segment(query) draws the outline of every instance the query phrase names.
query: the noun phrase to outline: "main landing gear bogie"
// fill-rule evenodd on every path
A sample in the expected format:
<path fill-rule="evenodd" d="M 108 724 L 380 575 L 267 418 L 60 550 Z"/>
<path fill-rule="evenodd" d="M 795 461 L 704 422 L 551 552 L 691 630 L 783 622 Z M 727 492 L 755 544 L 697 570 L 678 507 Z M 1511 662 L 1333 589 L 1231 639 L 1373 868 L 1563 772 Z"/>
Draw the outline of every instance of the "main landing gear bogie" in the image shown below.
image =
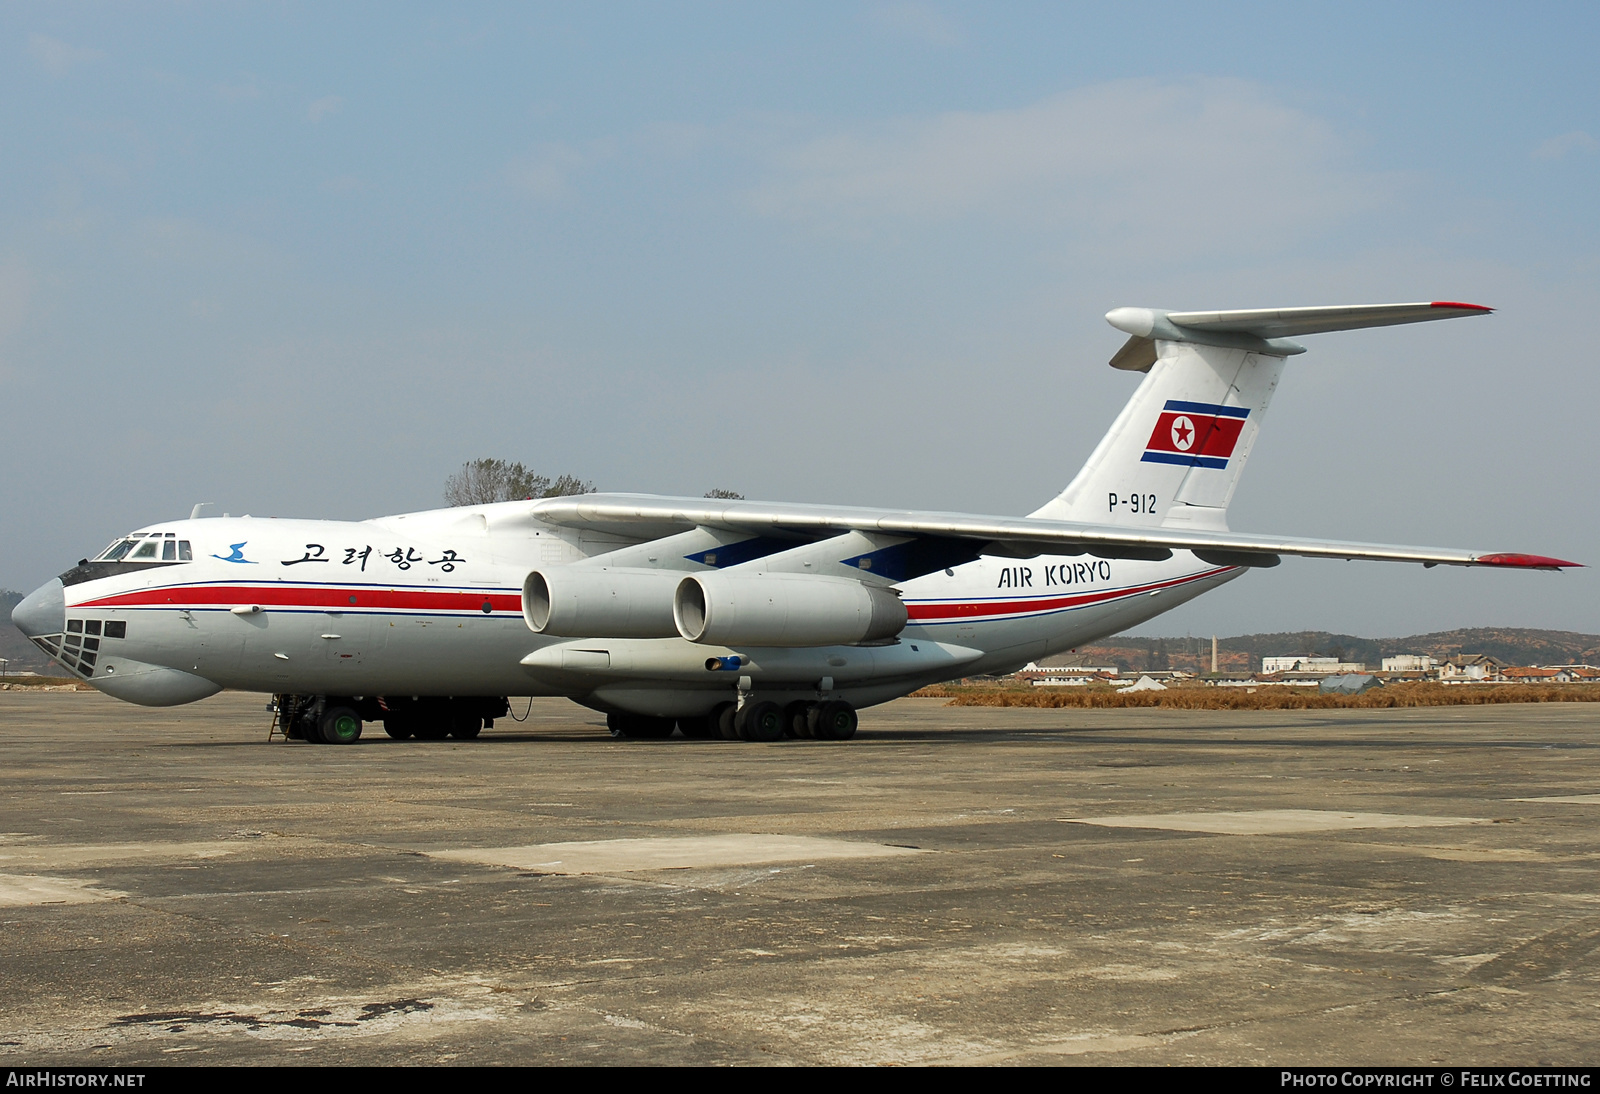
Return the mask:
<path fill-rule="evenodd" d="M 510 709 L 504 697 L 349 697 L 281 695 L 275 697 L 276 725 L 288 739 L 313 743 L 352 744 L 360 740 L 366 722 L 380 722 L 386 734 L 393 739 L 441 740 L 450 737 L 460 740 L 473 740 Z"/>
<path fill-rule="evenodd" d="M 661 740 L 670 737 L 675 727 L 688 739 L 715 739 L 769 742 L 790 738 L 842 741 L 854 737 L 857 726 L 856 712 L 849 703 L 833 700 L 817 703 L 797 702 L 781 705 L 771 701 L 749 699 L 741 707 L 731 702 L 720 704 L 704 716 L 673 719 L 617 712 L 607 714 L 607 726 L 613 738 L 636 740 Z"/>

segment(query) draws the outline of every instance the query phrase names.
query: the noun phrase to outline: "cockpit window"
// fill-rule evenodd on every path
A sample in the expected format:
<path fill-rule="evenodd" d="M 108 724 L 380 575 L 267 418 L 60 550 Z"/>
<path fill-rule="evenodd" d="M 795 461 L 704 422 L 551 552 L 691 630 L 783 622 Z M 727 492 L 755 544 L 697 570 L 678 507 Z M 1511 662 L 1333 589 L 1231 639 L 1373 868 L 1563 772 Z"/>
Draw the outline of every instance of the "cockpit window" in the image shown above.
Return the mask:
<path fill-rule="evenodd" d="M 116 541 L 94 558 L 95 562 L 138 562 L 147 564 L 151 562 L 189 562 L 193 560 L 191 541 L 175 539 L 175 533 L 134 533 Z"/>

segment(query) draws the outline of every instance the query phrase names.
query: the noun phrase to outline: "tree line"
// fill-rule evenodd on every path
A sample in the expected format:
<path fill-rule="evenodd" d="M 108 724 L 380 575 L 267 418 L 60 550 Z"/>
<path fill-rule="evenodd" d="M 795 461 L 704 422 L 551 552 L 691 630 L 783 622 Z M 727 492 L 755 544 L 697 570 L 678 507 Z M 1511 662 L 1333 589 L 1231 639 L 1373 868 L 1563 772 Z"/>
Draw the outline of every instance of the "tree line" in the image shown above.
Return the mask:
<path fill-rule="evenodd" d="M 446 479 L 444 498 L 447 505 L 453 507 L 584 494 L 596 491 L 593 482 L 565 473 L 553 477 L 536 471 L 519 461 L 486 458 L 468 461 Z M 718 487 L 706 492 L 704 498 L 743 500 L 744 494 Z"/>

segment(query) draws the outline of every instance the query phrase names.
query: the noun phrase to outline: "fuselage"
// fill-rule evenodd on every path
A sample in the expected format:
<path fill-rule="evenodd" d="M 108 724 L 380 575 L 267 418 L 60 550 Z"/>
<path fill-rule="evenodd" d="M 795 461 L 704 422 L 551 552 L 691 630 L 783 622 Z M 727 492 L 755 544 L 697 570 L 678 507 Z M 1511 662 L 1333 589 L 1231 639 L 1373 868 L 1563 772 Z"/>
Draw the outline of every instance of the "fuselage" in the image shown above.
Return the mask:
<path fill-rule="evenodd" d="M 599 709 L 672 717 L 702 714 L 744 687 L 781 702 L 828 692 L 858 707 L 886 701 L 941 679 L 1005 671 L 1132 626 L 1239 575 L 1240 569 L 1205 564 L 1184 551 L 1161 563 L 1065 555 L 1029 559 L 983 558 L 899 584 L 910 621 L 896 641 L 885 644 L 794 649 L 727 648 L 673 639 L 571 639 L 535 634 L 523 618 L 522 583 L 531 568 L 576 564 L 618 548 L 614 538 L 534 523 L 496 532 L 496 505 L 354 522 L 216 517 L 154 524 L 124 538 L 121 557 L 80 566 L 64 574 L 62 636 L 29 634 L 61 662 L 110 695 L 155 705 L 192 701 L 222 688 L 327 695 L 486 696 L 564 695 Z"/>

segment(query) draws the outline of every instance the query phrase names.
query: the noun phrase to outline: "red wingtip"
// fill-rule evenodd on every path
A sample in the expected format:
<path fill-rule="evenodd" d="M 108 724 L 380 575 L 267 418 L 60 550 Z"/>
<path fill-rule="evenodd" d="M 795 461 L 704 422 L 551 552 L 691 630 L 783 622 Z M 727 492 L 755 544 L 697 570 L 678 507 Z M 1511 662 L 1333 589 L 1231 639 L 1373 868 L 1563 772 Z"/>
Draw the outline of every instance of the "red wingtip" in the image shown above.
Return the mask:
<path fill-rule="evenodd" d="M 1481 565 L 1518 568 L 1558 569 L 1565 568 L 1581 568 L 1583 564 L 1542 556 L 1517 553 L 1496 553 L 1477 557 L 1476 562 Z"/>
<path fill-rule="evenodd" d="M 1461 302 L 1441 301 L 1432 301 L 1429 306 L 1436 308 L 1460 309 L 1464 310 L 1488 313 L 1494 311 L 1492 307 Z"/>

